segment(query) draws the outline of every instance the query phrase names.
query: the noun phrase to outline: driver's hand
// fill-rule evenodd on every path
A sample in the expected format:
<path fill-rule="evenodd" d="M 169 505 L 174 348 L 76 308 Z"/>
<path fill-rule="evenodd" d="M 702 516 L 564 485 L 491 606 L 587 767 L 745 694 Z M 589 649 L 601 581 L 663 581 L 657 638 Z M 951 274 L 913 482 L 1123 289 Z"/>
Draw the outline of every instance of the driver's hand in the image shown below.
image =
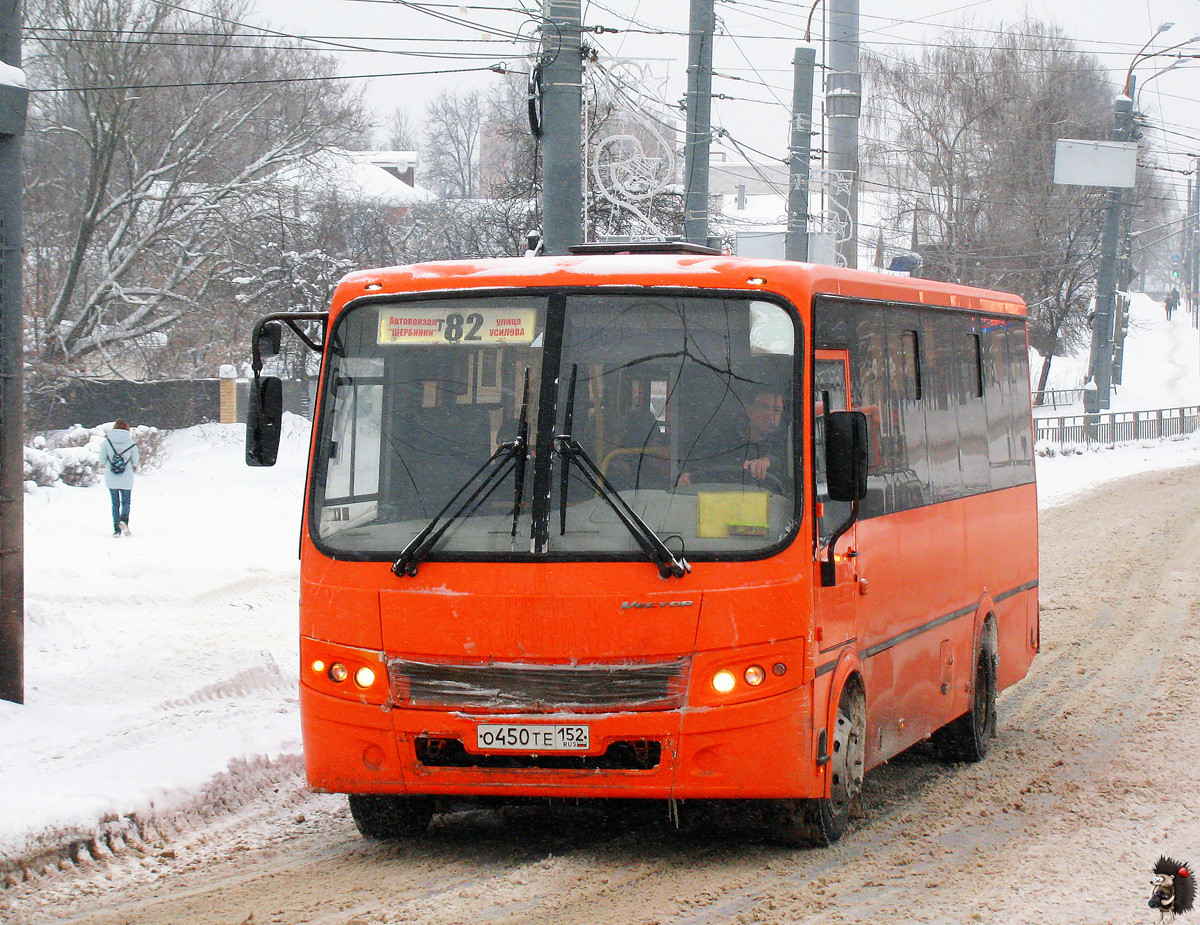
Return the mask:
<path fill-rule="evenodd" d="M 762 457 L 747 461 L 743 464 L 743 468 L 748 471 L 756 481 L 761 481 L 766 475 L 771 463 L 769 457 Z"/>

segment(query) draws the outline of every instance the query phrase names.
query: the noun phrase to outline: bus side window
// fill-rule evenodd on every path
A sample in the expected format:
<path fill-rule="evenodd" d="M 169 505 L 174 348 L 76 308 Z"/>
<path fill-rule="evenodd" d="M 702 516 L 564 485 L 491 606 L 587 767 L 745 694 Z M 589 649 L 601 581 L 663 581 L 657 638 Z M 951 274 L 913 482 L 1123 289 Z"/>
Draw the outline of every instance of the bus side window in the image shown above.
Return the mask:
<path fill-rule="evenodd" d="M 814 372 L 814 459 L 815 499 L 820 505 L 821 516 L 817 519 L 821 546 L 825 545 L 829 535 L 846 520 L 850 510 L 850 503 L 830 501 L 827 488 L 824 425 L 824 415 L 829 412 L 847 410 L 846 377 L 846 366 L 842 360 L 825 360 L 817 359 Z"/>

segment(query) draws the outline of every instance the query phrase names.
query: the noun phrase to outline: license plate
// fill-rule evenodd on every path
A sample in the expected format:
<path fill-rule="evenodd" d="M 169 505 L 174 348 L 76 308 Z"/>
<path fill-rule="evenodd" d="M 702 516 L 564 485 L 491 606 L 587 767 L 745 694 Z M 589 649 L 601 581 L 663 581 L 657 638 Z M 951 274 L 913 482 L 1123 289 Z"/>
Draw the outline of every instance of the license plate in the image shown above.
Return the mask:
<path fill-rule="evenodd" d="M 590 746 L 590 729 L 588 725 L 510 724 L 481 724 L 476 726 L 476 746 L 481 751 L 512 751 L 533 754 L 554 751 L 586 751 Z"/>

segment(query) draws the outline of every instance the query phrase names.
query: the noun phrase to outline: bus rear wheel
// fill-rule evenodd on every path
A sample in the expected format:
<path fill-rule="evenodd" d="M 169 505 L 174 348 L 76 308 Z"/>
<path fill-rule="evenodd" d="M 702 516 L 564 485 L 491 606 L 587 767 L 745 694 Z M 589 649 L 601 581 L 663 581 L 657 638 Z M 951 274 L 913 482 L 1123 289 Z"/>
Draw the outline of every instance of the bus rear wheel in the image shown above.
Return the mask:
<path fill-rule="evenodd" d="M 348 797 L 352 817 L 360 833 L 365 837 L 375 839 L 388 839 L 411 838 L 424 834 L 433 818 L 433 802 L 430 798 L 410 797 L 388 794 L 353 794 Z"/>
<path fill-rule="evenodd" d="M 994 643 L 986 636 L 977 654 L 972 687 L 971 705 L 967 712 L 936 732 L 933 737 L 933 742 L 943 760 L 961 762 L 977 762 L 985 759 L 996 728 L 997 669 Z"/>
<path fill-rule="evenodd" d="M 838 841 L 844 832 L 853 809 L 860 801 L 864 776 L 866 729 L 865 699 L 860 687 L 848 684 L 840 697 L 833 733 L 829 765 L 829 796 L 817 799 L 776 801 L 772 832 L 775 841 L 788 845 L 806 845 L 828 846 Z"/>

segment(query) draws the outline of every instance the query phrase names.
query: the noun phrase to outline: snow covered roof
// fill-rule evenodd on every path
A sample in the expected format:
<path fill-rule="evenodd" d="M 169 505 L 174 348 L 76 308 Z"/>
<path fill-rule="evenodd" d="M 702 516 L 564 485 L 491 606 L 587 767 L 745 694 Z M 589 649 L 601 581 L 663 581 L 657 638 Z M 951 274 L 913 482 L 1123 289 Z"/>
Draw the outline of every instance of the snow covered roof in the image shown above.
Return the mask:
<path fill-rule="evenodd" d="M 366 152 L 352 152 L 354 156 L 358 157 L 367 162 L 386 169 L 393 169 L 401 173 L 414 168 L 419 164 L 419 154 L 414 151 L 368 151 Z"/>
<path fill-rule="evenodd" d="M 731 230 L 785 230 L 787 226 L 787 202 L 783 196 L 774 194 L 748 194 L 740 198 L 742 207 L 739 208 L 739 195 L 722 195 L 721 216 L 721 224 Z"/>
<path fill-rule="evenodd" d="M 27 87 L 27 81 L 25 73 L 23 69 L 1 62 L 0 63 L 0 85 L 20 87 L 24 88 Z"/>
<path fill-rule="evenodd" d="M 415 163 L 416 155 L 411 152 L 381 152 L 327 151 L 307 162 L 280 172 L 276 179 L 291 183 L 301 189 L 318 189 L 333 190 L 348 200 L 391 208 L 403 208 L 436 199 L 433 193 L 418 186 L 408 184 L 380 164 L 385 163 L 402 172 Z M 411 164 L 403 158 L 411 154 Z"/>

